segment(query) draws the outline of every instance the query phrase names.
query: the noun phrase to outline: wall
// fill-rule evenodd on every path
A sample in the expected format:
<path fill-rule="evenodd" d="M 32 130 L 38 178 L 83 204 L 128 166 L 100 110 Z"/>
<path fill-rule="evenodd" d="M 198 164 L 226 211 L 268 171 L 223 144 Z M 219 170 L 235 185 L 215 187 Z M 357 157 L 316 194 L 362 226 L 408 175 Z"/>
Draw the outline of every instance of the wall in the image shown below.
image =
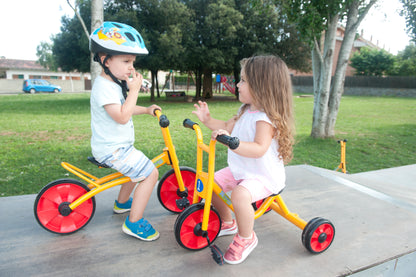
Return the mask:
<path fill-rule="evenodd" d="M 86 92 L 85 87 L 84 80 L 47 80 L 51 83 L 62 87 L 62 91 L 63 93 L 68 92 Z M 5 93 L 23 93 L 23 80 L 21 79 L 10 80 L 6 79 L 0 79 L 0 93 L 4 94 Z"/>
<path fill-rule="evenodd" d="M 355 76 L 353 77 L 345 77 L 344 95 L 381 96 L 415 97 L 416 97 L 416 77 L 379 77 Z M 292 76 L 292 81 L 294 89 L 294 92 L 301 93 L 313 93 L 313 76 Z"/>

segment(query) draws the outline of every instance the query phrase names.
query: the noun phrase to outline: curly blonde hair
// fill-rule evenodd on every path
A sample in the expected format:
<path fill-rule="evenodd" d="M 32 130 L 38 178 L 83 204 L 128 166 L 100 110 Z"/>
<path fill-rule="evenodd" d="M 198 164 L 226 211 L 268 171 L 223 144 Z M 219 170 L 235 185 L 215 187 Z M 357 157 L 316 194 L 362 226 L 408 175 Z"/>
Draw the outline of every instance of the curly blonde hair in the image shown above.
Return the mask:
<path fill-rule="evenodd" d="M 274 137 L 277 141 L 279 149 L 279 157 L 287 164 L 293 158 L 292 150 L 294 139 L 294 123 L 292 93 L 292 85 L 289 71 L 284 61 L 276 56 L 268 55 L 266 56 L 255 56 L 241 60 L 241 70 L 245 77 L 245 80 L 248 84 L 250 92 L 256 106 L 262 109 L 274 125 Z M 240 117 L 249 105 L 244 105 L 238 117 Z"/>

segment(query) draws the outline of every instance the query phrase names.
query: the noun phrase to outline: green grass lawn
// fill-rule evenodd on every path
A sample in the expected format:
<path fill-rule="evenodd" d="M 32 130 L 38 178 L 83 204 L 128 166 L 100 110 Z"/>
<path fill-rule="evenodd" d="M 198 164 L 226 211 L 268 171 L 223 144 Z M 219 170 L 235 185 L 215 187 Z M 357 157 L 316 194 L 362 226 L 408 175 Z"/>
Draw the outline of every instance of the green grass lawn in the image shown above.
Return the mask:
<path fill-rule="evenodd" d="M 41 188 L 51 181 L 61 178 L 75 178 L 59 165 L 61 161 L 69 162 L 97 176 L 105 175 L 112 170 L 96 168 L 85 159 L 91 154 L 90 143 L 90 126 L 89 93 L 84 94 L 48 94 L 0 96 L 0 196 L 6 196 L 38 193 Z M 332 139 L 312 139 L 310 135 L 312 120 L 313 98 L 295 96 L 296 126 L 296 144 L 294 148 L 294 158 L 290 165 L 306 164 L 329 169 L 335 169 L 340 162 L 340 146 L 336 141 L 343 138 L 348 140 L 346 149 L 347 169 L 350 173 L 355 173 L 416 163 L 415 155 L 416 151 L 416 98 L 361 97 L 343 97 L 336 125 L 336 137 Z M 195 133 L 182 127 L 183 119 L 189 118 L 197 122 L 197 118 L 192 114 L 193 103 L 167 102 L 163 97 L 155 103 L 160 105 L 170 121 L 170 130 L 181 165 L 195 167 Z M 136 132 L 136 146 L 151 158 L 161 153 L 164 143 L 157 120 L 147 115 L 134 117 Z M 228 119 L 235 113 L 240 105 L 239 101 L 220 101 L 210 100 L 210 109 L 215 118 Z M 226 166 L 226 148 L 219 144 L 217 154 L 217 169 Z M 140 95 L 139 104 L 146 106 L 151 105 L 148 95 Z M 208 140 L 211 132 L 203 126 L 204 137 Z M 167 171 L 168 165 L 160 168 L 160 175 Z"/>

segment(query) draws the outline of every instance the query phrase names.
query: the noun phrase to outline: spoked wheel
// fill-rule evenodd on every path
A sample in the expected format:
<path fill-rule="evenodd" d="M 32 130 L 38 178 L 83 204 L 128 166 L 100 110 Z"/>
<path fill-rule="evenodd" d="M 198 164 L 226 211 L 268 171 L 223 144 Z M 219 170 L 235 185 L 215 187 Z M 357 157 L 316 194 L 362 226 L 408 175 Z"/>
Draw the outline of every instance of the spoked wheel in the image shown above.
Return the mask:
<path fill-rule="evenodd" d="M 158 187 L 157 193 L 159 201 L 165 209 L 171 212 L 175 213 L 179 213 L 183 211 L 186 207 L 192 204 L 193 197 L 195 184 L 196 172 L 193 168 L 187 167 L 180 167 L 180 170 L 185 187 L 186 191 L 184 192 L 180 192 L 177 179 L 174 170 L 172 169 L 165 173 L 159 182 Z M 181 194 L 187 193 L 186 197 Z"/>
<path fill-rule="evenodd" d="M 61 234 L 69 234 L 77 231 L 86 225 L 91 219 L 95 211 L 95 201 L 94 197 L 87 200 L 72 211 L 68 205 L 89 191 L 88 187 L 82 183 L 76 180 L 66 179 L 62 179 L 51 182 L 41 190 L 36 199 L 34 205 L 34 210 L 35 218 L 42 227 L 51 232 Z"/>
<path fill-rule="evenodd" d="M 262 205 L 265 200 L 266 199 L 262 199 L 252 203 L 252 204 L 254 211 L 257 211 L 261 205 Z M 264 213 L 265 214 L 271 211 L 271 210 L 270 206 Z"/>
<path fill-rule="evenodd" d="M 335 229 L 332 223 L 328 220 L 318 217 L 308 222 L 302 233 L 302 242 L 306 249 L 312 253 L 320 253 L 328 249 L 332 242 L 334 238 L 335 234 Z"/>
<path fill-rule="evenodd" d="M 201 229 L 204 209 L 204 203 L 198 203 L 190 206 L 183 211 L 178 217 L 174 225 L 175 237 L 178 243 L 183 247 L 190 250 L 200 250 L 205 248 L 209 245 L 207 239 L 204 235 L 204 233 Z M 221 226 L 221 220 L 219 214 L 211 207 L 209 215 L 208 229 L 207 232 L 210 243 L 212 243 L 216 238 L 220 230 Z"/>

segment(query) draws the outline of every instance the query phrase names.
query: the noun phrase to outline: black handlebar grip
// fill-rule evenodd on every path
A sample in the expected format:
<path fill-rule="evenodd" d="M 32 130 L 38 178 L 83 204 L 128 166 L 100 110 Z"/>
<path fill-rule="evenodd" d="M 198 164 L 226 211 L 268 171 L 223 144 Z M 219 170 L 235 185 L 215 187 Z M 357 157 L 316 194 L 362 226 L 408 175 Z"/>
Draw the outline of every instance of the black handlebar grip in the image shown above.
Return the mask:
<path fill-rule="evenodd" d="M 232 150 L 237 149 L 240 143 L 240 142 L 238 138 L 237 137 L 233 137 L 225 135 L 218 135 L 216 138 L 216 140 L 227 146 Z"/>
<path fill-rule="evenodd" d="M 163 128 L 164 128 L 168 127 L 170 123 L 167 117 L 165 116 L 167 115 L 161 115 L 159 118 L 159 125 Z"/>
<path fill-rule="evenodd" d="M 183 122 L 183 126 L 187 128 L 193 129 L 193 125 L 198 124 L 189 119 L 185 119 Z"/>
<path fill-rule="evenodd" d="M 160 112 L 160 109 L 159 108 L 155 108 L 153 111 L 153 115 L 156 116 L 156 111 L 159 110 Z"/>

